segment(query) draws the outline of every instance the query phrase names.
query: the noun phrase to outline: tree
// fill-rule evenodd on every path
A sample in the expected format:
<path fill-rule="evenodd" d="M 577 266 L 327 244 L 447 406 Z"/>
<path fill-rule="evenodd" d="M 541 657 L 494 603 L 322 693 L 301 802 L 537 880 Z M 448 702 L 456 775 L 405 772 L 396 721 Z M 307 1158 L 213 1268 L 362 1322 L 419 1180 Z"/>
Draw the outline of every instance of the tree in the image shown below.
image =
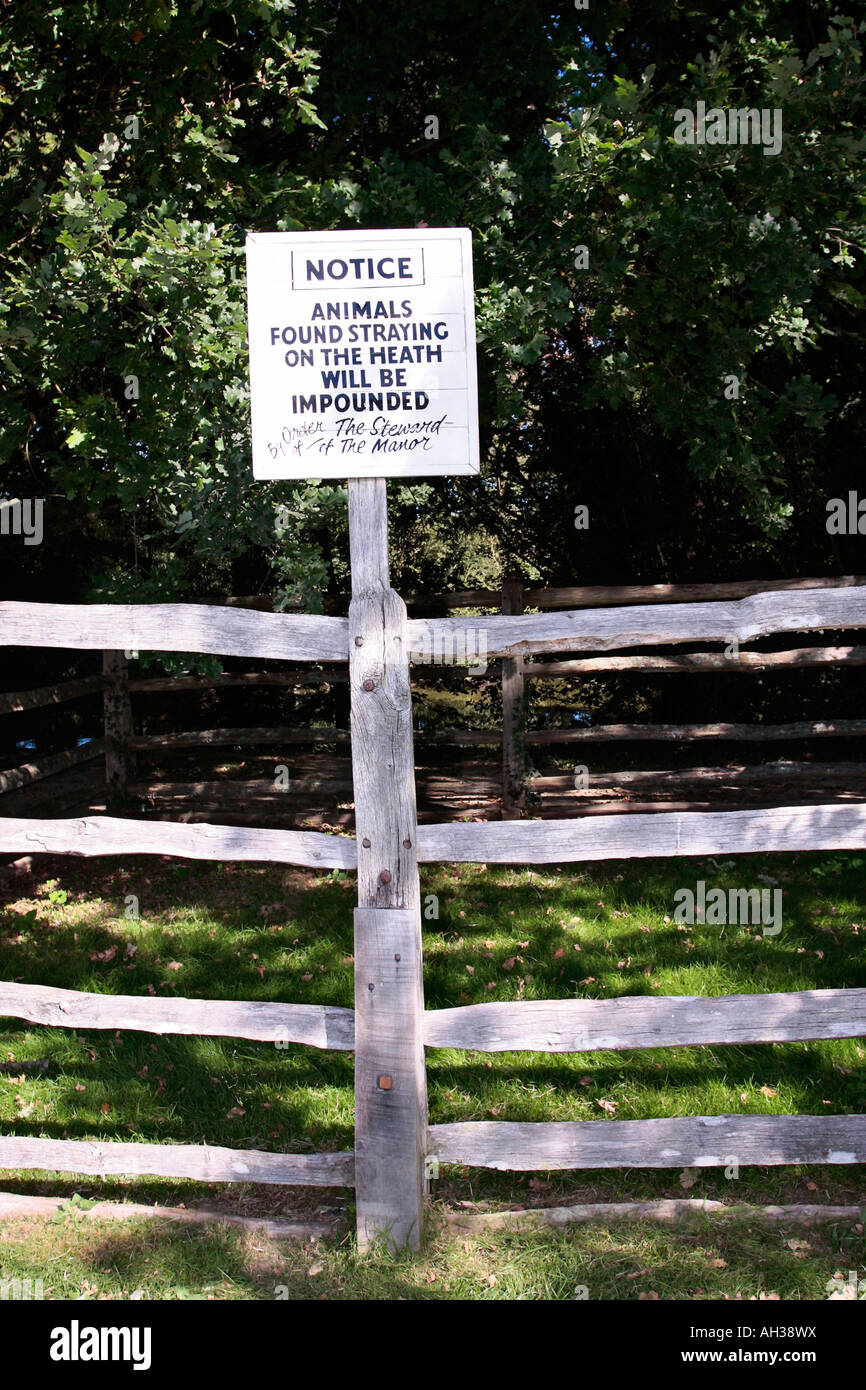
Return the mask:
<path fill-rule="evenodd" d="M 3 86 L 0 218 L 5 292 L 0 307 L 0 445 L 6 493 L 48 496 L 51 550 L 40 556 L 45 591 L 141 599 L 271 589 L 314 608 L 346 583 L 344 489 L 310 484 L 253 484 L 250 478 L 242 249 L 246 229 L 466 224 L 474 231 L 484 476 L 391 487 L 396 556 L 412 588 L 480 582 L 515 564 L 539 579 L 717 577 L 758 564 L 769 537 L 777 564 L 835 564 L 820 516 L 801 517 L 823 486 L 843 486 L 860 408 L 854 333 L 863 294 L 861 31 L 826 4 L 745 3 L 719 16 L 710 5 L 543 9 L 533 0 L 342 5 L 338 0 L 145 1 L 102 0 L 42 7 L 24 0 L 9 8 L 0 47 Z M 753 146 L 684 146 L 675 140 L 676 112 L 701 102 L 722 108 L 781 108 L 785 140 L 778 156 Z M 591 527 L 575 547 L 574 504 L 590 501 Z"/>

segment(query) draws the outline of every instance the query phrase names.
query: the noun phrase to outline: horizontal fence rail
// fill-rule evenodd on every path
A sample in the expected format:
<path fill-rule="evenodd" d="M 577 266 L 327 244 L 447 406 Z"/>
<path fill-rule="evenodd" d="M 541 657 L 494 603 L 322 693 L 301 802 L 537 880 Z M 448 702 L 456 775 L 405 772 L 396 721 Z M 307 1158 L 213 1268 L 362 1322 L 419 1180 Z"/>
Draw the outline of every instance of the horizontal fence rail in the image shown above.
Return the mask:
<path fill-rule="evenodd" d="M 862 848 L 866 843 L 866 805 L 858 803 L 779 807 L 752 810 L 613 814 L 603 818 L 579 817 L 561 820 L 425 824 L 417 828 L 419 862 L 565 863 L 624 858 Z M 313 868 L 357 868 L 355 839 L 318 832 L 89 817 L 60 820 L 0 818 L 0 852 L 69 853 L 90 856 L 114 854 L 163 854 L 182 858 L 292 863 Z"/>
<path fill-rule="evenodd" d="M 195 604 L 69 605 L 0 601 L 0 646 L 14 646 L 183 652 L 285 660 L 320 661 L 346 661 L 348 657 L 348 619 L 315 615 L 263 613 L 255 610 L 225 609 Z"/>
<path fill-rule="evenodd" d="M 567 611 L 548 614 L 529 614 L 409 620 L 408 629 L 412 657 L 422 657 L 438 651 L 466 651 L 467 636 L 471 644 L 480 634 L 486 638 L 486 658 L 566 650 L 608 650 L 689 642 L 745 642 L 772 632 L 839 630 L 866 627 L 866 588 L 829 588 L 762 592 L 731 602 L 691 603 Z"/>
<path fill-rule="evenodd" d="M 25 763 L 16 768 L 0 773 L 0 794 L 20 788 L 104 755 L 106 748 L 106 739 L 94 739 L 79 747 L 72 748 L 53 755 L 48 755 L 36 762 Z"/>
<path fill-rule="evenodd" d="M 848 738 L 862 736 L 866 731 L 866 720 L 841 719 L 837 720 L 801 721 L 775 725 L 767 724 L 723 723 L 672 725 L 613 724 L 571 729 L 549 729 L 527 732 L 524 740 L 530 744 L 574 742 L 651 741 L 671 742 L 704 739 L 715 739 L 742 742 L 788 740 L 816 737 L 833 737 Z"/>
<path fill-rule="evenodd" d="M 458 636 L 458 643 L 472 630 L 486 635 L 486 657 L 569 649 L 606 650 L 689 641 L 748 641 L 766 633 L 866 627 L 866 591 L 860 587 L 843 588 L 835 584 L 831 587 L 759 592 L 732 602 L 686 603 L 534 614 L 408 620 L 411 654 L 422 658 Z M 269 613 L 250 609 L 228 609 L 192 604 L 110 605 L 72 605 L 2 602 L 0 606 L 0 645 L 123 650 L 182 651 L 288 660 L 339 661 L 348 660 L 348 619 L 315 615 Z"/>
<path fill-rule="evenodd" d="M 45 1026 L 140 1031 L 161 1035 L 168 1034 L 239 1038 L 285 1044 L 294 1043 L 334 1050 L 351 1051 L 354 1046 L 354 1010 L 334 1006 L 237 1001 L 97 994 L 36 985 L 0 981 L 0 1017 L 15 1017 Z"/>
<path fill-rule="evenodd" d="M 214 676 L 196 675 L 148 677 L 138 677 L 128 680 L 129 693 L 175 693 L 237 687 L 261 688 L 301 686 L 347 682 L 348 678 L 347 669 L 336 668 L 320 671 L 300 669 L 286 672 L 256 672 L 222 673 Z"/>
<path fill-rule="evenodd" d="M 866 576 L 842 576 L 800 579 L 752 580 L 711 583 L 610 586 L 606 585 L 552 586 L 524 590 L 524 604 L 528 608 L 558 609 L 704 601 L 734 599 L 765 591 L 866 586 Z M 416 594 L 406 596 L 407 604 L 424 604 L 453 609 L 464 607 L 498 607 L 501 599 L 501 590 L 473 589 L 429 596 Z"/>
<path fill-rule="evenodd" d="M 622 771 L 598 771 L 587 777 L 586 792 L 605 791 L 611 787 L 645 787 L 649 788 L 698 784 L 722 784 L 726 786 L 760 786 L 777 782 L 813 784 L 824 781 L 836 783 L 843 780 L 847 789 L 863 781 L 866 776 L 866 763 L 841 761 L 828 763 L 784 761 L 754 765 L 732 765 L 721 767 L 701 766 L 683 769 L 650 769 Z M 530 775 L 527 780 L 532 789 L 555 791 L 576 790 L 573 773 L 548 775 Z"/>
<path fill-rule="evenodd" d="M 840 761 L 831 763 L 795 762 L 693 768 L 678 770 L 660 769 L 623 772 L 598 771 L 589 780 L 585 792 L 590 797 L 620 786 L 656 789 L 680 786 L 769 787 L 776 783 L 801 785 L 806 789 L 825 783 L 836 784 L 842 779 L 847 789 L 861 786 L 866 780 L 866 763 Z M 129 796 L 154 805 L 195 800 L 197 810 L 225 808 L 229 806 L 251 807 L 258 802 L 271 809 L 280 797 L 305 796 L 315 793 L 337 797 L 353 797 L 352 780 L 328 775 L 304 774 L 292 777 L 287 787 L 276 789 L 272 780 L 224 780 L 193 782 L 138 782 L 129 785 Z M 573 772 L 551 775 L 531 775 L 526 779 L 532 790 L 561 792 L 576 791 Z M 427 776 L 424 787 L 429 796 L 457 796 L 465 786 L 462 776 Z M 659 804 L 660 812 L 672 809 L 667 801 Z"/>
<path fill-rule="evenodd" d="M 704 1045 L 735 1045 L 866 1037 L 866 988 L 746 995 L 698 996 L 626 996 L 605 1000 L 562 1000 L 494 1002 L 425 1011 L 423 1018 L 423 1042 L 428 1047 L 489 1052 L 522 1051 L 565 1053 Z M 14 1017 L 45 1026 L 140 1031 L 158 1034 L 238 1037 L 258 1041 L 302 1044 L 323 1049 L 350 1051 L 355 1047 L 354 1010 L 330 1006 L 96 994 L 0 980 L 0 1017 Z"/>
<path fill-rule="evenodd" d="M 857 849 L 866 845 L 866 804 L 827 804 L 734 811 L 635 813 L 531 821 L 424 824 L 418 828 L 419 860 L 423 862 L 538 863 L 590 862 L 607 859 L 831 849 Z"/>
<path fill-rule="evenodd" d="M 0 852 L 66 853 L 90 856 L 117 854 L 159 854 L 194 859 L 290 863 L 312 868 L 353 869 L 357 863 L 354 839 L 313 831 L 299 831 L 125 819 L 110 817 L 92 817 L 51 820 L 0 818 Z"/>
<path fill-rule="evenodd" d="M 718 671 L 747 673 L 779 669 L 807 668 L 828 665 L 866 665 L 866 646 L 844 646 L 822 647 L 816 646 L 776 652 L 745 651 L 729 656 L 722 652 L 702 652 L 667 655 L 612 656 L 525 664 L 523 674 L 526 679 L 550 679 L 595 674 L 622 672 L 651 672 L 661 674 L 705 673 Z"/>
<path fill-rule="evenodd" d="M 205 1145 L 58 1140 L 3 1135 L 0 1139 L 0 1169 L 20 1169 L 94 1174 L 155 1175 L 174 1178 L 186 1178 L 206 1182 L 285 1184 L 320 1186 L 350 1186 L 354 1184 L 354 1154 L 349 1152 L 302 1154 L 230 1149 Z"/>
<path fill-rule="evenodd" d="M 92 694 L 100 693 L 105 687 L 105 677 L 96 675 L 20 692 L 5 692 L 0 695 L 0 714 L 22 711 L 61 703 Z"/>
<path fill-rule="evenodd" d="M 861 1037 L 866 1035 L 866 989 L 840 989 L 771 994 L 708 996 L 626 996 L 603 1000 L 570 1000 L 495 1002 L 426 1011 L 424 1038 L 426 1046 L 489 1052 L 515 1051 L 570 1052 L 656 1048 L 712 1044 L 723 1045 Z"/>
<path fill-rule="evenodd" d="M 203 746 L 246 746 L 288 745 L 317 742 L 347 742 L 351 739 L 348 731 L 311 726 L 303 729 L 265 728 L 235 728 L 187 731 L 175 733 L 132 736 L 126 740 L 126 746 L 133 751 L 142 751 Z"/>
<path fill-rule="evenodd" d="M 682 725 L 620 724 L 599 725 L 577 728 L 551 728 L 527 731 L 522 740 L 529 745 L 566 743 L 633 741 L 672 742 L 702 739 L 714 739 L 740 742 L 781 741 L 817 737 L 858 737 L 866 733 L 866 720 L 836 720 L 798 721 L 780 725 L 735 723 L 715 723 Z M 501 744 L 502 736 L 498 730 L 415 730 L 415 741 L 434 744 L 475 745 Z"/>
<path fill-rule="evenodd" d="M 866 1115 L 726 1115 L 718 1116 L 619 1121 L 536 1122 L 478 1121 L 430 1126 L 429 1150 L 440 1162 L 512 1171 L 621 1168 L 717 1167 L 736 1161 L 739 1165 L 849 1164 L 866 1162 Z"/>
<path fill-rule="evenodd" d="M 246 806 L 254 802 L 266 802 L 270 808 L 278 798 L 295 794 L 306 795 L 313 792 L 351 796 L 353 791 L 352 779 L 342 779 L 324 776 L 303 775 L 292 777 L 285 788 L 275 788 L 273 780 L 212 781 L 206 782 L 133 783 L 129 787 L 130 796 L 153 804 L 191 798 L 195 800 L 197 807 L 215 809 L 228 803 Z"/>

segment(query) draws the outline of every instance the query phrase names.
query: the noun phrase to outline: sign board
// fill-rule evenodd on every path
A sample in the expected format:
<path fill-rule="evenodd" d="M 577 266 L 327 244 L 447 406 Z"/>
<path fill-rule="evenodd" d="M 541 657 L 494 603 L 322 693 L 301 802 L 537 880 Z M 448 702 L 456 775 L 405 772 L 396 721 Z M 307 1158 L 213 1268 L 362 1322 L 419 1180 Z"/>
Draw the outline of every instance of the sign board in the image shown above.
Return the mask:
<path fill-rule="evenodd" d="M 469 229 L 420 229 L 248 234 L 246 243 L 253 470 L 255 479 L 291 479 L 474 474 L 479 470 L 477 383 L 471 242 Z"/>

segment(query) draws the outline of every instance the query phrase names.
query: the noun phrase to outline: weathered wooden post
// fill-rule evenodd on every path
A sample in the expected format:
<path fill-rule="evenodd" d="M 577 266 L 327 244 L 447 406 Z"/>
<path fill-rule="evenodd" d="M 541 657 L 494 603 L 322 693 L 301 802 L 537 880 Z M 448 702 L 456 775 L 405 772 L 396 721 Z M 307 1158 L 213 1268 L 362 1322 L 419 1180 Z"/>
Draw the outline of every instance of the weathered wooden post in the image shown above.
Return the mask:
<path fill-rule="evenodd" d="M 123 807 L 127 800 L 131 759 L 128 742 L 133 732 L 132 712 L 129 690 L 128 661 L 123 650 L 103 650 L 103 674 L 106 681 L 103 692 L 104 727 L 106 746 L 106 799 L 108 809 Z"/>
<path fill-rule="evenodd" d="M 525 690 L 524 661 L 521 655 L 502 659 L 503 762 L 502 819 L 518 819 L 525 805 L 526 788 L 525 723 Z M 508 579 L 502 585 L 501 610 L 503 614 L 521 614 L 524 607 L 522 582 L 516 579 Z"/>
<path fill-rule="evenodd" d="M 358 865 L 358 906 L 355 913 L 355 1135 L 358 1247 L 363 1248 L 381 1236 L 393 1247 L 418 1247 L 422 1235 L 427 1114 L 426 1074 L 422 1028 L 424 1011 L 414 762 L 405 602 L 389 586 L 385 478 L 348 480 L 352 592 L 349 616 L 349 660 L 353 772 Z"/>

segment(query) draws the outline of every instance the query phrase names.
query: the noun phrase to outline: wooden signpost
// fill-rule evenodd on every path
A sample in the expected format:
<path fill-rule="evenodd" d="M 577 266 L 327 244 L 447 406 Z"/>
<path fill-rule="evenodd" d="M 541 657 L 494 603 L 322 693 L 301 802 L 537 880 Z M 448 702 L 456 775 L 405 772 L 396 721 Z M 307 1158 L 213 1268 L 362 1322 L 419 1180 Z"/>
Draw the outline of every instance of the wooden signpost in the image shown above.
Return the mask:
<path fill-rule="evenodd" d="M 421 925 L 407 607 L 389 583 L 386 477 L 477 473 L 479 468 L 475 334 L 470 232 L 451 228 L 327 233 L 262 233 L 247 238 L 250 369 L 254 477 L 264 479 L 347 477 L 352 595 L 349 613 L 349 676 L 358 884 L 354 937 L 355 979 L 355 1177 L 358 1239 L 361 1250 L 381 1238 L 394 1248 L 420 1246 L 423 1222 L 427 1120 Z"/>

